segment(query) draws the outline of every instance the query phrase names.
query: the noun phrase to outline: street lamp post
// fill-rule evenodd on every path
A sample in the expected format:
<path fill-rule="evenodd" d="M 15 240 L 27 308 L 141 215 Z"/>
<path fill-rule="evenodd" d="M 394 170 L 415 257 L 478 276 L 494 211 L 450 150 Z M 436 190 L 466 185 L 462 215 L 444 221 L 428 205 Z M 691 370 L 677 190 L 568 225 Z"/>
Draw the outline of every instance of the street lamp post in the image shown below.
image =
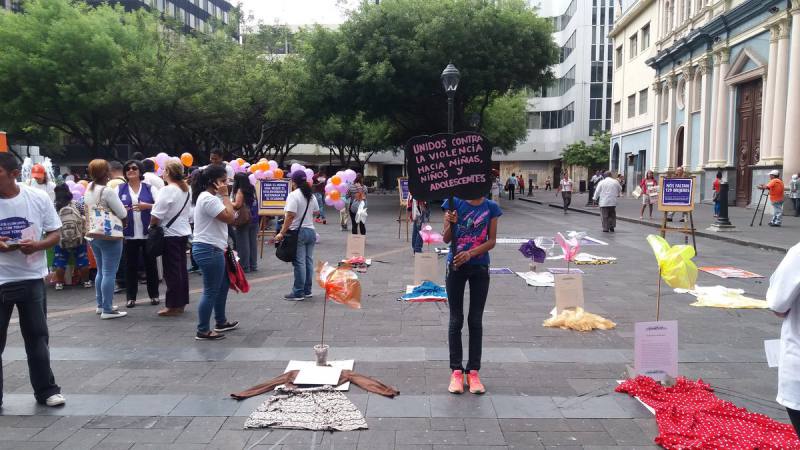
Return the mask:
<path fill-rule="evenodd" d="M 452 134 L 454 131 L 454 127 L 453 123 L 454 119 L 454 98 L 460 79 L 460 73 L 456 67 L 451 63 L 446 66 L 441 75 L 441 81 L 448 98 L 448 133 Z"/>

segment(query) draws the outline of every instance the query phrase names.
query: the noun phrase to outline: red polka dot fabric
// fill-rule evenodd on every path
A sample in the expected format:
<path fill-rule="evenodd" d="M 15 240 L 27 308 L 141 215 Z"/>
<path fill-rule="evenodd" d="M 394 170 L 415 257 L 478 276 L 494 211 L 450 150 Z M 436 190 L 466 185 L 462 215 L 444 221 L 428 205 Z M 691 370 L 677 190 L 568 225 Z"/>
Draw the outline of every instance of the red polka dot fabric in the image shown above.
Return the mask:
<path fill-rule="evenodd" d="M 654 442 L 668 449 L 800 449 L 800 441 L 791 425 L 776 421 L 762 414 L 752 413 L 729 402 L 717 398 L 711 387 L 700 379 L 695 381 L 680 377 L 674 386 L 665 387 L 646 375 L 624 381 L 615 390 L 636 397 L 655 410 L 659 433 Z"/>

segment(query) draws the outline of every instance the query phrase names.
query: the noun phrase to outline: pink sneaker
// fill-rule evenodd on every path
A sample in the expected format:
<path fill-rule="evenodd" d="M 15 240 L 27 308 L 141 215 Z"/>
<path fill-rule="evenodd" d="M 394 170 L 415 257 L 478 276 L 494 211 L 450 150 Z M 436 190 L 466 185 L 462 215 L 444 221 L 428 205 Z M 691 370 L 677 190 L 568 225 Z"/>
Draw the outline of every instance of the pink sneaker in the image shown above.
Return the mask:
<path fill-rule="evenodd" d="M 464 391 L 464 378 L 462 370 L 454 370 L 451 375 L 450 382 L 448 389 L 449 392 L 455 394 L 462 394 Z"/>
<path fill-rule="evenodd" d="M 467 384 L 471 393 L 476 394 L 482 394 L 486 392 L 484 386 L 481 382 L 477 370 L 470 370 L 467 376 Z"/>

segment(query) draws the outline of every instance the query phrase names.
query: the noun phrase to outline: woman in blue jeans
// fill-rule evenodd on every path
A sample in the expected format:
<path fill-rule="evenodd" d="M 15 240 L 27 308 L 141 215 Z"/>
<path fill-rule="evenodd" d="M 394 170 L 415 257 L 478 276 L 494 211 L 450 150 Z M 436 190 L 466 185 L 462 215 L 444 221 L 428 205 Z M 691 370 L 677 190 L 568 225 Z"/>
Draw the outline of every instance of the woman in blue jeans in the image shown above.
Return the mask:
<path fill-rule="evenodd" d="M 199 321 L 196 336 L 196 340 L 217 340 L 225 338 L 222 333 L 236 329 L 240 323 L 228 321 L 225 313 L 229 283 L 224 256 L 228 243 L 228 225 L 234 221 L 234 209 L 229 197 L 227 185 L 227 175 L 224 165 L 209 165 L 196 176 L 192 188 L 194 199 L 194 237 L 192 243 L 192 254 L 201 271 L 203 280 L 203 290 L 198 309 Z M 211 330 L 210 321 L 212 311 L 214 312 L 216 325 Z"/>
<path fill-rule="evenodd" d="M 275 236 L 275 240 L 280 243 L 289 232 L 298 232 L 297 252 L 293 262 L 294 270 L 294 281 L 292 292 L 284 296 L 285 301 L 301 301 L 312 297 L 312 285 L 314 276 L 313 252 L 316 239 L 313 216 L 319 212 L 319 205 L 313 194 L 304 171 L 298 170 L 291 174 L 293 190 L 287 198 L 285 209 L 285 219 L 279 233 Z"/>
<path fill-rule="evenodd" d="M 88 239 L 90 243 L 98 269 L 95 281 L 96 297 L 96 313 L 101 315 L 101 319 L 113 319 L 126 316 L 127 312 L 119 312 L 113 302 L 115 280 L 122 253 L 123 241 L 119 240 Z M 89 163 L 88 172 L 92 182 L 89 186 L 84 196 L 84 202 L 87 211 L 92 211 L 92 207 L 99 206 L 105 208 L 124 221 L 127 216 L 127 211 L 114 189 L 105 186 L 110 177 L 110 169 L 107 160 L 95 159 Z"/>

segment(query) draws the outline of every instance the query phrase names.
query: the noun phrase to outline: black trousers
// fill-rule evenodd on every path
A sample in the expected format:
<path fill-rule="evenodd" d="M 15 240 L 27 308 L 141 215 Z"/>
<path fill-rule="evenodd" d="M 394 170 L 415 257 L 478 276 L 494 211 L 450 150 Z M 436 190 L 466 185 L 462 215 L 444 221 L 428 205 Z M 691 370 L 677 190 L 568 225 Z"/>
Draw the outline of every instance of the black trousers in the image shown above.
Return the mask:
<path fill-rule="evenodd" d="M 610 207 L 600 207 L 601 213 L 601 219 L 602 227 L 603 231 L 607 231 L 615 229 L 616 224 L 616 209 L 615 205 Z"/>
<path fill-rule="evenodd" d="M 366 235 L 366 228 L 364 223 L 362 222 L 357 223 L 355 219 L 355 215 L 348 207 L 348 211 L 350 216 L 352 227 L 352 234 L 357 235 L 357 234 Z"/>
<path fill-rule="evenodd" d="M 468 359 L 466 371 L 480 370 L 482 349 L 482 317 L 488 293 L 490 279 L 488 266 L 482 265 L 464 264 L 456 270 L 450 270 L 447 277 L 446 284 L 450 314 L 448 337 L 451 370 L 463 370 L 463 352 L 461 335 L 464 319 L 464 296 L 466 284 L 469 283 L 470 293 L 468 314 L 467 321 L 469 333 Z"/>
<path fill-rule="evenodd" d="M 146 239 L 126 239 L 123 246 L 126 257 L 126 294 L 127 300 L 136 300 L 138 291 L 138 262 L 141 255 L 144 262 L 148 295 L 151 299 L 159 297 L 159 278 L 157 266 L 155 258 L 148 255 L 146 251 Z"/>
<path fill-rule="evenodd" d="M 49 333 L 46 321 L 46 289 L 42 279 L 6 283 L 0 286 L 0 405 L 2 405 L 3 379 L 3 372 L 2 353 L 6 345 L 8 328 L 13 310 L 15 305 L 18 311 L 21 334 L 24 340 L 30 379 L 37 402 L 44 403 L 47 398 L 62 391 L 56 383 L 50 366 L 49 343 Z"/>
<path fill-rule="evenodd" d="M 508 188 L 509 196 L 509 200 L 514 200 L 515 198 L 515 196 L 516 186 L 512 185 L 509 185 L 509 190 Z"/>
<path fill-rule="evenodd" d="M 565 213 L 566 213 L 571 203 L 572 193 L 573 192 L 562 191 L 563 207 Z"/>
<path fill-rule="evenodd" d="M 800 411 L 795 410 L 788 408 L 786 408 L 788 414 L 793 427 L 800 438 Z"/>
<path fill-rule="evenodd" d="M 166 308 L 182 308 L 189 304 L 189 284 L 187 267 L 186 262 L 186 252 L 188 236 L 182 236 L 180 237 L 165 237 L 165 246 L 162 258 L 163 269 L 165 274 L 164 279 L 166 285 L 165 304 Z"/>

